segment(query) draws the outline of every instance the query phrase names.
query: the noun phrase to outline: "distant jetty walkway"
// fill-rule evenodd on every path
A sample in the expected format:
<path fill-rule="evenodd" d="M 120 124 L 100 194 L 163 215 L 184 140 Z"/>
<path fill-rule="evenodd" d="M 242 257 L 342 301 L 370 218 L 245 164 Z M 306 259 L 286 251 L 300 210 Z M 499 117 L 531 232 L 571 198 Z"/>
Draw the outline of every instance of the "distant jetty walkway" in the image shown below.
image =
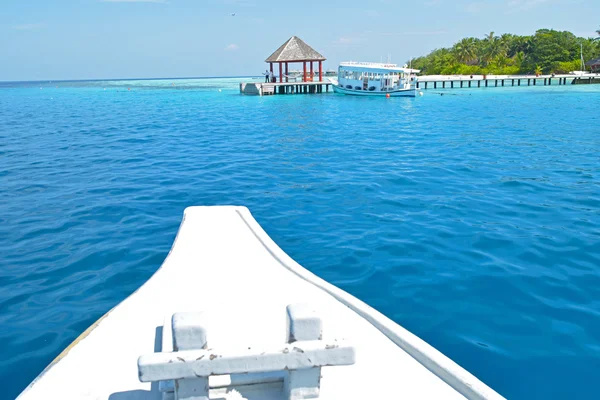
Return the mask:
<path fill-rule="evenodd" d="M 417 89 L 433 89 L 466 88 L 528 86 L 539 86 L 581 84 L 600 84 L 600 74 L 579 76 L 578 75 L 564 74 L 562 75 L 475 75 L 471 76 L 457 75 L 439 75 L 419 76 L 417 82 Z"/>

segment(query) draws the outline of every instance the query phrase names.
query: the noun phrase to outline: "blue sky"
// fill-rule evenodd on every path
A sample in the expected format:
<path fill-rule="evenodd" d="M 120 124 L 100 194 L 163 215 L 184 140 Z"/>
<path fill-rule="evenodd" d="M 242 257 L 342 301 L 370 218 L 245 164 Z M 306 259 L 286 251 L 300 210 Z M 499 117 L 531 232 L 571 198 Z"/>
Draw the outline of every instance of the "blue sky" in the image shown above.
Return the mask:
<path fill-rule="evenodd" d="M 569 30 L 580 36 L 595 36 L 594 31 L 600 27 L 600 0 L 490 0 L 486 1 L 440 0 L 409 1 L 387 0 L 331 0 L 271 1 L 247 0 L 36 0 L 0 0 L 0 80 L 42 80 L 104 78 L 220 76 L 259 74 L 265 69 L 264 59 L 290 36 L 297 35 L 328 58 L 325 68 L 335 68 L 339 62 L 347 60 L 378 61 L 390 54 L 392 62 L 402 63 L 412 56 L 422 55 L 435 48 L 449 46 L 464 36 L 482 37 L 486 32 L 529 34 L 540 28 Z"/>

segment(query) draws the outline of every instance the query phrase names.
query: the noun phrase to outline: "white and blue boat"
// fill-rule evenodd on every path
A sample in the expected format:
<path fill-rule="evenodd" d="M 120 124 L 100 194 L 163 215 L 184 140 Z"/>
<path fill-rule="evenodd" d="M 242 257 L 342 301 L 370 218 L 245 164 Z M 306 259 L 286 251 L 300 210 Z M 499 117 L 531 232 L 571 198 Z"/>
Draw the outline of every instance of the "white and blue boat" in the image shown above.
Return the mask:
<path fill-rule="evenodd" d="M 421 71 L 409 68 L 407 66 L 401 67 L 395 64 L 360 62 L 342 62 L 339 67 L 337 81 L 333 81 L 333 90 L 337 93 L 349 95 L 370 96 L 398 97 L 400 96 L 415 97 L 417 90 L 416 85 L 417 79 L 416 74 Z"/>

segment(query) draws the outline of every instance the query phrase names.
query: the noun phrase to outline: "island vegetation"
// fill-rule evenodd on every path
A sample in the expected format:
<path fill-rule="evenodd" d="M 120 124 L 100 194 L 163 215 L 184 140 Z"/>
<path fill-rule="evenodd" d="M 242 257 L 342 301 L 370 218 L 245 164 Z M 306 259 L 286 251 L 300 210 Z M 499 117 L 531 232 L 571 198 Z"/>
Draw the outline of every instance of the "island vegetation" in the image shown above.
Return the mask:
<path fill-rule="evenodd" d="M 481 38 L 470 37 L 462 39 L 450 48 L 436 49 L 429 54 L 412 60 L 412 67 L 421 70 L 423 74 L 432 75 L 440 74 L 454 75 L 496 74 L 500 75 L 567 73 L 582 70 L 580 52 L 583 45 L 583 56 L 586 61 L 600 56 L 600 28 L 597 32 L 598 38 L 581 38 L 568 31 L 559 31 L 548 29 L 542 29 L 530 36 L 522 36 L 510 34 L 496 35 L 493 31 Z"/>

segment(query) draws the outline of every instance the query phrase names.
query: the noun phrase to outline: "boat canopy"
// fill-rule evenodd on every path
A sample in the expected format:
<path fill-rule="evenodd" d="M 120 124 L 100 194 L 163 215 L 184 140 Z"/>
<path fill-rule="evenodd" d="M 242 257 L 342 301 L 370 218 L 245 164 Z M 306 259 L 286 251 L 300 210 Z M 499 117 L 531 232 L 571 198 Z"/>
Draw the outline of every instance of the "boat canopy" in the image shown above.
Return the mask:
<path fill-rule="evenodd" d="M 415 74 L 420 72 L 420 70 L 403 67 L 401 67 L 396 64 L 379 63 L 365 62 L 354 62 L 344 62 L 340 63 L 340 68 L 348 70 L 364 72 L 383 73 L 395 72 L 397 73 L 399 72 L 407 74 Z"/>

